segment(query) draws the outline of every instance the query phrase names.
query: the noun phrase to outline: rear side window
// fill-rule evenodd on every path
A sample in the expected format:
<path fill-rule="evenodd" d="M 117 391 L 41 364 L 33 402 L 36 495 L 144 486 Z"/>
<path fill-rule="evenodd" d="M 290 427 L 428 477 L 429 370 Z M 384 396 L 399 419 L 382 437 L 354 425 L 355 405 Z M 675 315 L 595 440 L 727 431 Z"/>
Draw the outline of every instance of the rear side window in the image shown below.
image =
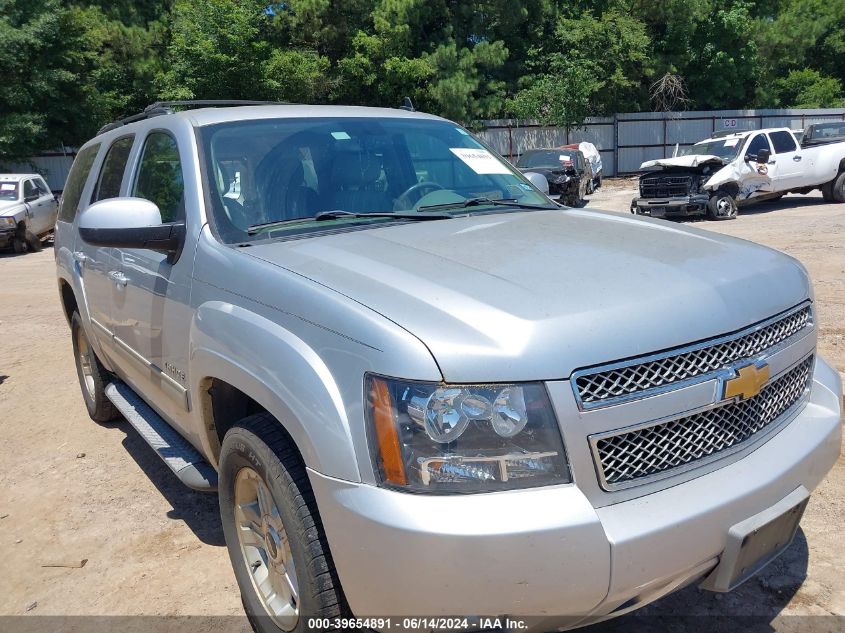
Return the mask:
<path fill-rule="evenodd" d="M 100 144 L 95 144 L 84 149 L 78 154 L 73 164 L 63 191 L 59 221 L 73 222 L 79 203 L 81 195 L 95 158 L 100 148 Z"/>
<path fill-rule="evenodd" d="M 92 196 L 91 202 L 119 196 L 122 180 L 128 157 L 134 141 L 134 134 L 117 139 L 110 147 L 103 162 L 98 181 Z"/>
<path fill-rule="evenodd" d="M 159 207 L 163 222 L 170 222 L 184 217 L 184 186 L 182 169 L 176 140 L 165 132 L 153 132 L 146 138 L 141 160 L 132 195 L 152 201 Z"/>
<path fill-rule="evenodd" d="M 765 149 L 771 151 L 771 149 L 768 140 L 764 134 L 758 134 L 751 141 L 746 151 L 746 155 L 754 156 L 756 157 L 760 150 Z"/>
<path fill-rule="evenodd" d="M 789 132 L 783 131 L 778 131 L 770 134 L 773 146 L 776 154 L 796 151 L 797 147 L 793 137 Z"/>

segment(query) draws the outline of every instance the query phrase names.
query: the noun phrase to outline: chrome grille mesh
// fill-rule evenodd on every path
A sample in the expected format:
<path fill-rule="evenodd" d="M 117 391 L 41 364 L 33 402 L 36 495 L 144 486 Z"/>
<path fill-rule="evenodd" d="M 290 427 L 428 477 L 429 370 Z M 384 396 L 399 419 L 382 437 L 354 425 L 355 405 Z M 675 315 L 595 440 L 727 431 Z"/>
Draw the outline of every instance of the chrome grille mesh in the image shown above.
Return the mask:
<path fill-rule="evenodd" d="M 645 176 L 640 179 L 640 191 L 642 197 L 653 198 L 680 196 L 686 196 L 691 192 L 692 184 L 692 177 L 688 175 L 684 176 L 673 176 L 658 175 L 654 176 Z"/>
<path fill-rule="evenodd" d="M 719 343 L 640 363 L 633 363 L 622 367 L 581 374 L 575 380 L 575 387 L 581 402 L 585 405 L 598 405 L 614 399 L 621 398 L 706 374 L 725 368 L 739 360 L 754 356 L 779 344 L 812 324 L 811 309 L 807 306 L 761 328 Z"/>
<path fill-rule="evenodd" d="M 718 453 L 742 443 L 774 422 L 801 399 L 811 380 L 813 357 L 810 356 L 767 386 L 756 396 L 747 400 L 733 402 L 686 417 L 612 436 L 598 439 L 593 442 L 594 452 L 604 487 L 611 489 L 615 486 L 668 471 Z"/>

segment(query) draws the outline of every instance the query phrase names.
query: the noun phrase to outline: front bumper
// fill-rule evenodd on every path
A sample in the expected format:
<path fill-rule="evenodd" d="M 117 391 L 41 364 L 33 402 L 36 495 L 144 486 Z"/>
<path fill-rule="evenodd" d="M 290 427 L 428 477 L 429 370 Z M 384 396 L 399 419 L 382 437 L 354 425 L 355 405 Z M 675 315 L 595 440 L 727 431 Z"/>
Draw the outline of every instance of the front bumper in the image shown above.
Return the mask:
<path fill-rule="evenodd" d="M 0 229 L 0 248 L 8 246 L 11 242 L 17 232 L 17 227 L 12 227 L 2 226 Z"/>
<path fill-rule="evenodd" d="M 459 496 L 414 495 L 329 478 L 313 471 L 309 473 L 336 567 L 352 611 L 358 616 L 507 615 L 531 617 L 530 626 L 539 630 L 576 626 L 627 612 L 708 575 L 717 566 L 731 527 L 775 505 L 797 489 L 814 490 L 840 455 L 842 386 L 838 373 L 818 358 L 808 402 L 800 413 L 757 449 L 719 469 L 653 493 L 601 507 L 591 502 L 576 484 L 521 491 Z"/>
<path fill-rule="evenodd" d="M 696 194 L 692 195 L 664 198 L 635 198 L 632 202 L 631 211 L 636 214 L 657 217 L 664 217 L 698 215 L 706 212 L 709 199 L 708 194 Z"/>

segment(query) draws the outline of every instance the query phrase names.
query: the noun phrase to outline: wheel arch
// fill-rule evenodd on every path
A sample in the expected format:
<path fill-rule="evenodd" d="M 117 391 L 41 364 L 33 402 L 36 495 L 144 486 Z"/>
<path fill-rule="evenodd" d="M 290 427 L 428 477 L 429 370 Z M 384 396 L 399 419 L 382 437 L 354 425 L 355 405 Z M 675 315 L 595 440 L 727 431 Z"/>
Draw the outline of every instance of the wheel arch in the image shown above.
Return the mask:
<path fill-rule="evenodd" d="M 70 327 L 72 316 L 75 311 L 79 311 L 79 305 L 73 288 L 70 282 L 63 277 L 59 277 L 58 280 L 60 299 L 65 319 Z"/>
<path fill-rule="evenodd" d="M 345 407 L 331 373 L 316 353 L 301 340 L 277 324 L 240 307 L 217 302 L 200 305 L 192 324 L 190 338 L 191 388 L 201 421 L 200 439 L 207 457 L 217 465 L 223 436 L 237 421 L 255 412 L 266 411 L 276 419 L 302 457 L 305 465 L 326 475 L 359 482 L 360 476 Z"/>

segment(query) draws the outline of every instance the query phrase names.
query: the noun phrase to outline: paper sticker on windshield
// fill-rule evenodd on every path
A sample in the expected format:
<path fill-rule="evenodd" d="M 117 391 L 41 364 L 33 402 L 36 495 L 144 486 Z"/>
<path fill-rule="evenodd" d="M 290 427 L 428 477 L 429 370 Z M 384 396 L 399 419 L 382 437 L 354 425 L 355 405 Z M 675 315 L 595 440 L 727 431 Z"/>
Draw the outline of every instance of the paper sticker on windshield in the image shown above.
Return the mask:
<path fill-rule="evenodd" d="M 466 164 L 474 171 L 478 174 L 510 174 L 511 172 L 508 167 L 495 158 L 490 152 L 484 149 L 462 148 L 450 148 L 450 151 Z"/>
<path fill-rule="evenodd" d="M 740 139 L 738 138 L 735 138 L 731 139 L 727 139 L 724 144 L 725 147 L 735 147 L 738 143 Z"/>
<path fill-rule="evenodd" d="M 336 132 L 331 132 L 331 135 L 337 140 L 348 140 L 351 138 L 349 134 L 343 131 L 340 131 Z"/>
<path fill-rule="evenodd" d="M 16 187 L 15 183 L 3 183 L 1 184 L 0 185 L 0 190 L 5 191 L 14 191 Z"/>

